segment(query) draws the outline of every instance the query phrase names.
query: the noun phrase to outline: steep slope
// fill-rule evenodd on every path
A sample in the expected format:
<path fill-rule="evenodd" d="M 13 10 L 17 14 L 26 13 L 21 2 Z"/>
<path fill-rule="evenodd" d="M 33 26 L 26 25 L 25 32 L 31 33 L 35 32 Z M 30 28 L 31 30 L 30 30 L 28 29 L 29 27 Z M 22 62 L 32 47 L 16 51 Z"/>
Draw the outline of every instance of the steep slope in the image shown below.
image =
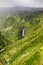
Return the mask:
<path fill-rule="evenodd" d="M 7 65 L 41 65 L 41 54 L 39 53 L 41 53 L 40 49 L 43 44 L 43 26 L 40 27 L 32 33 L 35 33 L 30 36 L 21 40 L 17 41 L 17 43 L 12 45 L 11 46 L 7 52 L 8 47 L 6 50 L 1 56 L 1 57 L 5 63 Z M 12 49 L 10 49 L 11 47 Z M 24 42 L 24 40 L 25 40 L 25 41 Z M 13 47 L 14 48 L 12 48 L 12 47 Z M 8 54 L 9 54 L 9 55 L 8 56 Z M 39 64 L 39 62 L 40 62 L 40 63 Z"/>
<path fill-rule="evenodd" d="M 3 29 L 3 35 L 10 40 L 11 42 L 12 40 L 16 42 L 13 42 L 12 44 L 9 45 L 5 48 L 6 50 L 4 52 L 0 54 L 0 58 L 3 61 L 4 65 L 43 65 L 43 13 L 31 14 L 31 15 L 30 14 L 25 14 L 23 17 L 22 20 L 18 16 L 13 16 L 14 19 L 17 21 L 13 22 L 13 24 L 11 23 L 11 20 L 10 23 L 8 21 L 9 25 L 7 25 L 7 27 L 4 27 L 4 29 Z M 18 29 L 19 29 L 19 31 L 21 31 L 22 27 L 25 26 L 26 31 L 25 31 L 25 37 L 24 38 L 19 38 L 19 36 L 21 36 L 21 34 L 18 36 L 16 34 L 19 34 L 20 32 L 18 32 Z M 12 32 L 12 29 L 15 34 L 14 37 L 12 37 L 13 34 L 11 33 Z M 10 37 L 7 37 L 7 33 Z M 15 31 L 19 33 L 15 33 Z M 15 37 L 18 37 L 15 39 Z M 10 35 L 10 33 L 12 34 Z M 13 43 L 15 43 L 14 45 Z M 10 39 L 13 38 L 13 39 Z M 17 41 L 14 40 L 17 40 Z M 9 26 L 9 25 L 11 25 Z M 16 29 L 14 30 L 14 29 Z M 18 40 L 18 39 L 20 39 Z M 21 20 L 21 21 L 20 20 Z M 9 34 L 8 33 L 9 33 Z M 10 38 L 11 37 L 11 38 Z"/>
<path fill-rule="evenodd" d="M 29 35 L 30 35 L 30 31 L 32 34 L 32 31 L 38 28 L 39 26 L 40 28 L 39 22 L 43 20 L 43 13 L 39 14 L 39 13 L 34 14 L 36 13 L 30 14 L 27 12 L 26 14 L 26 11 L 23 15 L 19 14 L 21 15 L 9 16 L 7 17 L 4 23 L 3 28 L 2 30 L 1 30 L 6 37 L 7 38 L 11 41 L 13 42 L 19 40 L 17 39 L 21 39 L 22 28 L 25 27 L 25 37 Z"/>

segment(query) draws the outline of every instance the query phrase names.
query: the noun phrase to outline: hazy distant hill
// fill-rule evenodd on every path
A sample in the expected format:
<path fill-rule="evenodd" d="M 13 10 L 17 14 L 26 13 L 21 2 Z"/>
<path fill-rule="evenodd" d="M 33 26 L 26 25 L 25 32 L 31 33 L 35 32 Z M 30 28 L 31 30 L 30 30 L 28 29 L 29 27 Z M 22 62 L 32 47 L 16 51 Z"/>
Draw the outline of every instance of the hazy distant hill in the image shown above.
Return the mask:
<path fill-rule="evenodd" d="M 37 8 L 27 7 L 23 7 L 15 6 L 17 7 L 7 8 L 0 8 L 0 20 L 4 19 L 6 16 L 10 15 L 14 15 L 16 13 L 20 13 L 26 11 L 32 12 L 39 11 L 43 11 L 43 8 Z"/>

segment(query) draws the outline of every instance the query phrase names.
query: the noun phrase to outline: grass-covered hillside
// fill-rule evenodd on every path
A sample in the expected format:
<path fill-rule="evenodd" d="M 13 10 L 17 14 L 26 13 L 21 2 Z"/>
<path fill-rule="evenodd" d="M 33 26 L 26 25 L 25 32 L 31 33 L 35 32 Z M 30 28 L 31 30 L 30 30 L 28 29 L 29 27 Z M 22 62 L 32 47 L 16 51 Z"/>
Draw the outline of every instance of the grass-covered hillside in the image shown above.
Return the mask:
<path fill-rule="evenodd" d="M 0 24 L 0 65 L 43 65 L 43 12 L 39 12 L 31 13 L 26 12 L 22 14 L 19 14 L 11 16 L 7 16 L 4 22 L 2 23 Z M 25 28 L 25 35 L 23 39 L 22 37 L 22 29 Z M 1 25 L 2 24 L 2 27 Z"/>

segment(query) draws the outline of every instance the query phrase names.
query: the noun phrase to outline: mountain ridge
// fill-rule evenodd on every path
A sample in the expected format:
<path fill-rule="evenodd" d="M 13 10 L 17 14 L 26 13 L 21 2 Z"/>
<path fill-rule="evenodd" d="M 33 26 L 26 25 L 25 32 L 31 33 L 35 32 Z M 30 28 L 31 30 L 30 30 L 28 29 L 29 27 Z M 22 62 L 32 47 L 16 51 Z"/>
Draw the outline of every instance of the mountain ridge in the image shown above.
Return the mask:
<path fill-rule="evenodd" d="M 27 11 L 31 13 L 31 12 L 42 11 L 43 11 L 43 8 L 39 8 L 29 7 L 21 7 L 17 6 L 19 7 L 15 6 L 17 7 L 7 8 L 0 8 L 0 20 L 4 19 L 6 16 L 16 14 L 20 12 Z M 3 15 L 2 16 L 2 14 L 3 14 Z"/>

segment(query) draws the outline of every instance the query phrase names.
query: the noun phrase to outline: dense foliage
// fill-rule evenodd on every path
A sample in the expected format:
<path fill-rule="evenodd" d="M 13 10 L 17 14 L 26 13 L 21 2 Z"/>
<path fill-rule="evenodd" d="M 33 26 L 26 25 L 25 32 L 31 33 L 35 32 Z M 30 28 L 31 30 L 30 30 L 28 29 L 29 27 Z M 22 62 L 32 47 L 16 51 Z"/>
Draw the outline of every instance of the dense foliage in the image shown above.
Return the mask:
<path fill-rule="evenodd" d="M 11 16 L 7 16 L 4 22 L 2 22 L 4 23 L 0 22 L 0 65 L 43 65 L 43 12 L 30 13 L 26 12 L 24 14 L 20 14 Z M 25 29 L 25 35 L 23 39 L 21 34 L 23 33 L 22 32 L 23 26 Z M 2 23 L 2 27 L 1 25 Z"/>

